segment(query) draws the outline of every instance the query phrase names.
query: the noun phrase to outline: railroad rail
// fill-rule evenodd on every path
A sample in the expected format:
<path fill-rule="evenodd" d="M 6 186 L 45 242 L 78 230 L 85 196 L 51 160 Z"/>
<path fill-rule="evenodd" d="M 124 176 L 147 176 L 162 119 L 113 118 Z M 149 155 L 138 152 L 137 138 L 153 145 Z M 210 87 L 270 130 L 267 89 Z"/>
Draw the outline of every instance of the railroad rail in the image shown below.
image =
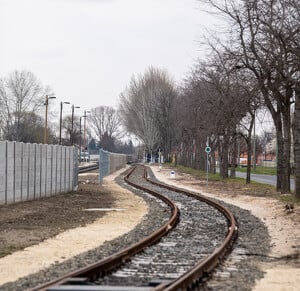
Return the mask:
<path fill-rule="evenodd" d="M 95 170 L 99 168 L 99 163 L 95 162 L 93 163 L 91 163 L 87 165 L 81 166 L 78 168 L 78 173 L 84 173 L 90 171 Z"/>
<path fill-rule="evenodd" d="M 235 220 L 232 214 L 220 204 L 206 198 L 193 193 L 169 186 L 152 180 L 148 178 L 146 169 L 144 166 L 144 177 L 147 182 L 174 192 L 180 193 L 201 201 L 216 208 L 226 217 L 228 226 L 227 232 L 223 241 L 211 254 L 202 256 L 200 260 L 177 278 L 165 281 L 158 280 L 153 286 L 143 287 L 122 287 L 88 286 L 89 282 L 93 282 L 100 278 L 105 274 L 107 274 L 131 259 L 132 257 L 151 245 L 159 241 L 174 228 L 178 221 L 179 215 L 179 210 L 175 203 L 169 198 L 161 194 L 156 190 L 152 190 L 131 180 L 130 177 L 137 167 L 133 167 L 124 178 L 127 183 L 158 198 L 168 204 L 171 209 L 170 219 L 166 223 L 153 233 L 139 242 L 111 256 L 101 260 L 89 266 L 68 274 L 57 279 L 32 289 L 30 291 L 43 290 L 53 291 L 64 290 L 153 290 L 157 291 L 162 290 L 189 290 L 202 278 L 208 274 L 220 261 L 231 247 L 237 233 L 237 228 Z"/>

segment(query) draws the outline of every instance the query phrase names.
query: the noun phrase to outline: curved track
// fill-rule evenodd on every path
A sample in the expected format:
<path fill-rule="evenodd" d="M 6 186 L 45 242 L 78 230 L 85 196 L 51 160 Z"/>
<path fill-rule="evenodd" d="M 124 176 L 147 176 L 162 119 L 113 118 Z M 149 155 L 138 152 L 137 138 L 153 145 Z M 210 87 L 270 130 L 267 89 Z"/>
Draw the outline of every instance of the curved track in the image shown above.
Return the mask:
<path fill-rule="evenodd" d="M 96 263 L 31 290 L 135 290 L 189 290 L 202 278 L 206 276 L 219 262 L 231 246 L 237 232 L 236 222 L 232 214 L 220 204 L 201 196 L 150 180 L 147 176 L 146 168 L 144 172 L 144 182 L 140 182 L 141 178 L 132 179 L 133 172 L 139 171 L 140 166 L 132 168 L 125 178 L 126 182 L 134 187 L 151 194 L 166 203 L 171 210 L 170 219 L 166 222 L 156 231 L 136 244 Z M 212 233 L 208 241 L 213 241 L 214 248 L 208 244 L 206 251 L 200 250 L 197 245 L 199 241 L 195 241 L 186 234 L 187 230 L 198 239 L 202 236 L 199 218 L 195 213 L 199 214 L 199 208 L 201 213 L 209 213 L 208 216 L 217 217 L 217 222 L 212 222 L 219 226 L 218 234 Z M 191 244 L 188 248 L 192 254 L 190 259 L 188 253 L 183 253 L 183 258 L 177 258 L 183 248 L 178 241 L 185 245 Z M 179 215 L 178 207 L 182 208 L 184 213 L 176 230 L 170 231 L 177 224 Z M 132 287 L 136 280 L 144 280 L 148 276 L 147 288 L 144 282 L 138 284 Z M 118 274 L 112 271 L 123 265 Z M 122 284 L 130 287 L 115 287 L 120 285 L 120 276 Z M 101 285 L 115 286 L 113 289 Z M 148 247 L 159 241 L 156 245 L 150 248 Z M 201 220 L 208 220 L 208 217 L 201 218 Z M 131 261 L 127 266 L 124 262 Z M 132 257 L 138 253 L 142 255 Z M 167 234 L 166 239 L 161 239 Z M 176 262 L 181 260 L 185 262 Z M 140 271 L 142 266 L 144 270 Z M 93 286 L 88 287 L 91 283 Z M 84 288 L 82 284 L 86 284 Z"/>

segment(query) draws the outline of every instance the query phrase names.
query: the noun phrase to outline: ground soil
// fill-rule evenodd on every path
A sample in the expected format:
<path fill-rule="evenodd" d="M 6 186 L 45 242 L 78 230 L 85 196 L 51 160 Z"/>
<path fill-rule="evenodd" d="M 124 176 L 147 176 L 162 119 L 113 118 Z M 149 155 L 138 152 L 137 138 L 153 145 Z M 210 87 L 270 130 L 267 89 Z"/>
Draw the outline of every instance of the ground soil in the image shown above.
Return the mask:
<path fill-rule="evenodd" d="M 77 192 L 68 193 L 45 198 L 33 201 L 22 202 L 14 204 L 4 205 L 0 205 L 0 258 L 13 252 L 38 243 L 50 237 L 52 237 L 68 229 L 86 225 L 105 215 L 105 212 L 83 211 L 89 208 L 109 208 L 114 207 L 116 198 L 106 189 L 94 183 L 92 175 L 83 177 L 90 183 L 83 182 L 80 186 Z"/>
<path fill-rule="evenodd" d="M 147 207 L 142 200 L 129 192 L 112 183 L 113 176 L 106 178 L 103 186 L 98 185 L 96 174 L 81 175 L 79 191 L 41 199 L 34 201 L 0 206 L 0 258 L 0 285 L 6 282 L 11 281 L 35 271 L 52 263 L 61 261 L 81 251 L 95 246 L 129 231 L 139 222 L 147 212 Z M 257 283 L 254 291 L 267 290 L 297 290 L 300 282 L 300 263 L 299 259 L 300 247 L 300 206 L 295 204 L 295 208 L 291 211 L 285 209 L 285 202 L 279 201 L 280 194 L 271 187 L 261 187 L 256 184 L 246 185 L 242 183 L 209 181 L 208 185 L 202 180 L 176 170 L 175 178 L 170 176 L 171 169 L 152 167 L 158 178 L 168 183 L 198 191 L 212 197 L 218 198 L 246 209 L 248 209 L 266 223 L 272 239 L 273 248 L 270 255 L 278 258 L 277 263 L 265 264 L 260 266 L 266 273 L 265 278 Z M 89 231 L 96 226 L 102 228 L 100 240 L 87 239 L 88 235 L 83 230 Z M 25 258 L 23 253 L 34 254 L 38 257 L 43 257 L 43 264 L 39 263 L 29 269 L 29 261 L 33 261 L 31 257 Z M 89 208 L 104 208 L 115 209 L 115 213 L 103 211 L 85 211 Z M 45 245 L 51 245 L 52 249 L 45 252 Z M 64 247 L 67 251 L 59 252 L 68 241 L 68 245 Z M 44 254 L 39 253 L 40 248 L 44 250 Z M 15 267 L 18 261 L 18 273 Z M 72 238 L 77 239 L 72 244 Z M 50 255 L 47 262 L 46 255 Z M 65 234 L 70 234 L 66 239 Z M 290 198 L 286 194 L 284 198 Z M 126 226 L 124 223 L 126 216 Z"/>

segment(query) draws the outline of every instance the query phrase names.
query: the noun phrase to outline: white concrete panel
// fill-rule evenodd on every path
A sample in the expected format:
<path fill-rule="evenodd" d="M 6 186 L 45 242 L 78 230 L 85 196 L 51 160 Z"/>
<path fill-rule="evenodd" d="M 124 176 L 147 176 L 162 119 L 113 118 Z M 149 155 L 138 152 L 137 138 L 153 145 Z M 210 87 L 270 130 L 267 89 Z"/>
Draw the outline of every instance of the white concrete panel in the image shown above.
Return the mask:
<path fill-rule="evenodd" d="M 15 142 L 8 142 L 7 145 L 7 191 L 7 203 L 10 203 L 15 202 L 14 191 L 15 193 L 15 159 L 14 152 L 15 154 Z"/>
<path fill-rule="evenodd" d="M 5 204 L 6 202 L 6 176 L 7 178 L 6 171 L 6 150 L 7 142 L 5 141 L 0 141 L 0 182 L 0 202 L 1 204 Z"/>
<path fill-rule="evenodd" d="M 23 188 L 22 190 L 23 171 L 23 143 L 16 143 L 15 146 L 15 202 L 21 201 L 23 192 L 22 194 Z"/>
<path fill-rule="evenodd" d="M 40 144 L 36 144 L 36 153 L 35 172 L 35 198 L 37 199 L 41 197 L 41 187 L 42 169 L 42 145 Z"/>
<path fill-rule="evenodd" d="M 56 192 L 57 182 L 57 178 L 56 174 L 57 170 L 57 146 L 51 146 L 52 148 L 52 193 L 50 194 L 54 195 Z"/>
<path fill-rule="evenodd" d="M 41 145 L 41 150 L 42 154 L 41 155 L 41 162 L 42 166 L 41 173 L 41 197 L 45 197 L 46 195 L 47 176 L 48 175 L 47 170 L 47 145 L 43 145 L 45 144 Z"/>
<path fill-rule="evenodd" d="M 65 172 L 66 170 L 65 176 L 66 174 L 66 187 L 65 191 L 68 192 L 70 188 L 70 176 L 69 172 L 70 164 L 70 153 L 69 148 L 66 148 L 66 165 Z"/>
<path fill-rule="evenodd" d="M 46 169 L 47 173 L 46 180 L 46 196 L 51 196 L 52 188 L 51 180 L 52 176 L 52 147 L 48 145 L 47 148 L 47 156 Z"/>
<path fill-rule="evenodd" d="M 36 155 L 35 157 L 36 144 L 29 144 L 29 158 L 28 175 L 28 179 L 29 177 L 28 184 L 28 191 L 29 189 L 28 195 L 28 199 L 31 200 L 35 199 L 35 163 Z"/>
<path fill-rule="evenodd" d="M 64 147 L 60 146 L 58 147 L 57 148 L 57 163 L 56 161 L 57 165 L 57 193 L 60 193 L 61 191 L 61 185 L 62 179 L 61 175 L 62 171 L 62 148 Z"/>
<path fill-rule="evenodd" d="M 29 151 L 30 144 L 26 143 L 24 144 L 23 145 L 23 161 L 22 174 L 23 178 L 22 185 L 22 201 L 24 201 L 28 200 L 29 194 L 28 190 L 29 184 L 29 160 L 30 156 Z"/>

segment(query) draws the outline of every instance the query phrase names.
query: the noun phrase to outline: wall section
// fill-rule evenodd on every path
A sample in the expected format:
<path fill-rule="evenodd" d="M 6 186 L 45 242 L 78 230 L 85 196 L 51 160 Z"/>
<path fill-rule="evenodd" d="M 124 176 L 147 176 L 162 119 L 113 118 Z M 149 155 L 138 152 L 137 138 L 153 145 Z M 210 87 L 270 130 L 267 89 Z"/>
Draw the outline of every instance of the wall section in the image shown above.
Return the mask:
<path fill-rule="evenodd" d="M 0 141 L 0 204 L 7 204 L 21 201 L 32 200 L 61 193 L 72 191 L 76 188 L 78 181 L 78 168 L 77 149 L 74 147 L 69 147 L 53 145 L 35 144 L 24 143 L 18 142 Z"/>

